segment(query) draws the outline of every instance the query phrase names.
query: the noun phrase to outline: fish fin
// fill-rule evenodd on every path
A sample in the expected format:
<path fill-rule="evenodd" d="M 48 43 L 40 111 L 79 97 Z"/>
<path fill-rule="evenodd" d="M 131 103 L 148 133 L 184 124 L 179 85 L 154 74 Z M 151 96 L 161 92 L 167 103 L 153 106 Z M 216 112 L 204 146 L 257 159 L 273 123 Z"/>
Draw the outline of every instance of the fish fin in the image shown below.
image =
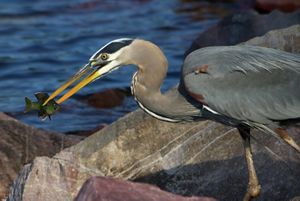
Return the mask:
<path fill-rule="evenodd" d="M 41 121 L 45 121 L 47 118 L 47 116 L 40 116 Z"/>
<path fill-rule="evenodd" d="M 38 112 L 38 115 L 41 120 L 44 121 L 46 120 L 48 115 L 47 116 L 43 110 L 42 110 Z"/>
<path fill-rule="evenodd" d="M 35 96 L 40 104 L 42 104 L 48 99 L 49 95 L 47 93 L 43 92 L 38 92 L 34 94 L 36 95 Z"/>
<path fill-rule="evenodd" d="M 27 97 L 25 97 L 25 111 L 24 112 L 26 113 L 30 111 L 31 109 L 32 111 L 32 101 Z"/>

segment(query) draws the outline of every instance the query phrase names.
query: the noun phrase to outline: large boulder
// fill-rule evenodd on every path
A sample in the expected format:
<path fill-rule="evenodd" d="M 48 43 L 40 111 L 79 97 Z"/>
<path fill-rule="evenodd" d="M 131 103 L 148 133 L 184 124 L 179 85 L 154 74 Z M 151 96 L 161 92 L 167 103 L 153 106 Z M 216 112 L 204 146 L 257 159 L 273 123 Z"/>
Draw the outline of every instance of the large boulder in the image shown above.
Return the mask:
<path fill-rule="evenodd" d="M 59 201 L 74 199 L 81 186 L 89 177 L 97 175 L 118 177 L 143 182 L 152 183 L 167 191 L 183 195 L 211 196 L 223 200 L 241 200 L 247 184 L 247 170 L 244 159 L 241 139 L 235 129 L 208 121 L 196 123 L 178 124 L 162 122 L 152 118 L 141 111 L 136 111 L 89 137 L 80 143 L 61 152 L 52 158 L 44 157 L 37 157 L 29 169 L 20 175 L 27 175 L 25 180 L 16 180 L 12 193 L 8 200 L 13 200 L 17 197 L 21 200 L 55 200 Z M 291 148 L 265 134 L 256 133 L 256 137 L 259 144 L 253 143 L 255 163 L 262 186 L 261 200 L 287 200 L 300 194 L 300 184 L 298 179 L 300 175 L 299 163 L 300 158 Z M 293 136 L 300 143 L 299 133 L 294 132 Z M 272 154 L 264 147 L 265 146 L 272 150 Z"/>
<path fill-rule="evenodd" d="M 31 165 L 27 165 L 13 185 L 8 201 L 17 200 L 41 200 L 45 201 L 52 200 L 62 201 L 74 199 L 83 183 L 92 176 L 109 176 L 154 184 L 167 191 L 182 195 L 209 196 L 222 200 L 241 200 L 246 190 L 248 178 L 246 164 L 244 159 L 242 142 L 236 129 L 210 121 L 205 121 L 189 123 L 170 123 L 159 121 L 138 110 L 129 114 L 75 145 L 62 151 L 51 158 L 47 157 L 37 157 Z M 290 200 L 300 195 L 300 155 L 284 143 L 270 135 L 256 131 L 253 140 L 254 161 L 262 188 L 261 196 L 256 200 Z M 299 128 L 291 128 L 289 131 L 293 138 L 300 144 L 300 133 Z M 289 34 L 294 30 L 299 32 L 299 28 L 291 27 L 292 28 L 275 31 Z M 284 38 L 285 34 L 276 34 Z"/>
<path fill-rule="evenodd" d="M 9 188 L 24 164 L 31 162 L 36 156 L 52 156 L 63 149 L 79 142 L 80 138 L 73 136 L 66 136 L 62 134 L 36 129 L 30 126 L 26 125 L 11 117 L 5 114 L 0 112 L 0 181 L 0 199 L 7 197 Z"/>
<path fill-rule="evenodd" d="M 271 31 L 266 34 L 262 36 L 251 39 L 245 43 L 241 43 L 243 44 L 252 45 L 256 46 L 271 47 L 275 49 L 279 49 L 295 53 L 300 53 L 300 21 L 298 25 L 296 25 L 292 26 L 287 29 L 282 29 L 279 31 L 277 30 Z"/>
<path fill-rule="evenodd" d="M 185 55 L 187 55 L 191 52 L 202 47 L 212 46 L 235 45 L 239 43 L 244 42 L 254 37 L 261 36 L 272 30 L 277 29 L 285 28 L 296 24 L 300 24 L 300 11 L 295 12 L 291 13 L 282 13 L 278 11 L 273 11 L 272 13 L 265 15 L 260 15 L 253 11 L 243 11 L 226 17 L 217 24 L 199 35 L 194 41 L 191 46 L 186 52 Z"/>

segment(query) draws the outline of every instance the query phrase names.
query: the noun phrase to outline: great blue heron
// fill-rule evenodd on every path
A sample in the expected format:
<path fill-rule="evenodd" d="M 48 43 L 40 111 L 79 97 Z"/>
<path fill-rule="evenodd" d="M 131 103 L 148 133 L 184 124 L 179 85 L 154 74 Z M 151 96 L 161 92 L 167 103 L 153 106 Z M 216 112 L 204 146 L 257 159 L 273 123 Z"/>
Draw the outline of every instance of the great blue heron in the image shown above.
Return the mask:
<path fill-rule="evenodd" d="M 281 122 L 292 119 L 300 119 L 300 55 L 263 47 L 243 46 L 208 47 L 196 50 L 189 54 L 185 59 L 182 69 L 181 79 L 177 88 L 162 95 L 160 88 L 167 71 L 168 63 L 166 58 L 160 48 L 151 42 L 139 39 L 124 38 L 112 41 L 100 49 L 90 58 L 88 63 L 68 81 L 54 92 L 44 104 L 53 99 L 70 85 L 84 75 L 91 71 L 86 77 L 63 96 L 56 102 L 61 103 L 89 83 L 123 65 L 132 64 L 137 65 L 137 72 L 133 75 L 131 89 L 137 103 L 144 111 L 158 119 L 171 122 L 188 121 L 195 121 L 201 119 L 209 119 L 238 128 L 244 142 L 244 146 L 249 176 L 248 188 L 243 200 L 248 200 L 259 195 L 260 188 L 253 162 L 250 143 L 250 129 L 255 128 L 278 135 L 300 153 L 300 148 L 282 127 Z"/>

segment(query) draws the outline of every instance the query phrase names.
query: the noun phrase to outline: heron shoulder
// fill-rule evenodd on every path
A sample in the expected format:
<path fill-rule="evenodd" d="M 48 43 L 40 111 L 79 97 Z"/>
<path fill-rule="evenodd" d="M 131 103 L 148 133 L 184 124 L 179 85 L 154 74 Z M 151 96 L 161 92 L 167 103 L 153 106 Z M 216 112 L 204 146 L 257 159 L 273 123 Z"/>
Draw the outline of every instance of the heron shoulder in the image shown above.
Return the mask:
<path fill-rule="evenodd" d="M 212 76 L 218 76 L 219 73 L 224 74 L 229 73 L 233 71 L 240 71 L 244 73 L 251 72 L 267 71 L 278 70 L 291 70 L 300 73 L 300 54 L 296 54 L 270 48 L 254 46 L 242 45 L 238 45 L 236 46 L 215 46 L 202 48 L 194 51 L 189 54 L 185 59 L 182 69 L 182 74 L 184 75 L 195 72 L 199 67 L 199 66 L 206 65 L 209 72 L 210 71 Z"/>

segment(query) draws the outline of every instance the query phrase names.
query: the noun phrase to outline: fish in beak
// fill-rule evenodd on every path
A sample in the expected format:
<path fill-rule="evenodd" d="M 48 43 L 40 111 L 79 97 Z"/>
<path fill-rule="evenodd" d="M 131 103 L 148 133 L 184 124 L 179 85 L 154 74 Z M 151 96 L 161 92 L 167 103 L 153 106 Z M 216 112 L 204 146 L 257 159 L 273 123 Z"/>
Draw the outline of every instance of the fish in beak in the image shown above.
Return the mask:
<path fill-rule="evenodd" d="M 45 101 L 43 105 L 46 105 L 49 101 L 54 99 L 58 95 L 61 93 L 72 84 L 77 81 L 81 79 L 85 75 L 86 75 L 82 80 L 69 91 L 62 96 L 61 98 L 56 101 L 59 104 L 66 100 L 82 88 L 88 84 L 110 72 L 117 69 L 120 65 L 125 64 L 126 66 L 126 59 L 118 57 L 123 54 L 123 50 L 130 45 L 133 41 L 133 39 L 127 38 L 122 38 L 110 42 L 101 48 L 89 59 L 89 63 L 85 65 L 82 69 L 49 96 L 49 98 Z"/>
<path fill-rule="evenodd" d="M 35 102 L 31 101 L 28 97 L 25 97 L 25 113 L 29 112 L 32 110 L 38 110 L 38 116 L 43 120 L 45 120 L 48 116 L 50 120 L 51 119 L 51 115 L 53 115 L 56 111 L 60 109 L 60 107 L 54 100 L 50 100 L 46 105 L 43 105 L 43 104 L 48 98 L 49 97 L 47 93 L 43 92 L 38 92 L 34 94 L 37 100 L 37 102 Z"/>
<path fill-rule="evenodd" d="M 81 81 L 67 92 L 59 99 L 55 102 L 59 104 L 66 100 L 82 88 L 88 84 L 108 73 L 116 69 L 119 65 L 119 63 L 114 60 L 110 61 L 105 61 L 89 60 L 91 61 L 87 64 L 72 77 L 67 81 L 60 87 L 50 95 L 48 99 L 42 105 L 46 105 L 49 101 L 54 99 L 55 97 L 61 93 L 72 84 L 77 81 L 81 79 L 84 75 L 86 75 Z"/>
<path fill-rule="evenodd" d="M 49 97 L 47 93 L 41 92 L 36 94 L 36 98 L 38 99 L 38 102 L 32 102 L 29 98 L 25 98 L 25 112 L 32 110 L 39 110 L 39 116 L 43 118 L 52 115 L 59 109 L 59 105 L 85 86 L 99 78 L 112 71 L 118 69 L 119 66 L 128 64 L 128 59 L 123 55 L 124 51 L 134 40 L 129 38 L 120 38 L 112 41 L 108 43 L 93 54 L 89 60 L 88 64 L 84 65 L 79 71 L 56 90 L 55 90 Z M 56 102 L 54 99 L 66 89 L 70 86 L 76 82 L 78 82 L 75 86 L 68 91 L 60 98 Z"/>

